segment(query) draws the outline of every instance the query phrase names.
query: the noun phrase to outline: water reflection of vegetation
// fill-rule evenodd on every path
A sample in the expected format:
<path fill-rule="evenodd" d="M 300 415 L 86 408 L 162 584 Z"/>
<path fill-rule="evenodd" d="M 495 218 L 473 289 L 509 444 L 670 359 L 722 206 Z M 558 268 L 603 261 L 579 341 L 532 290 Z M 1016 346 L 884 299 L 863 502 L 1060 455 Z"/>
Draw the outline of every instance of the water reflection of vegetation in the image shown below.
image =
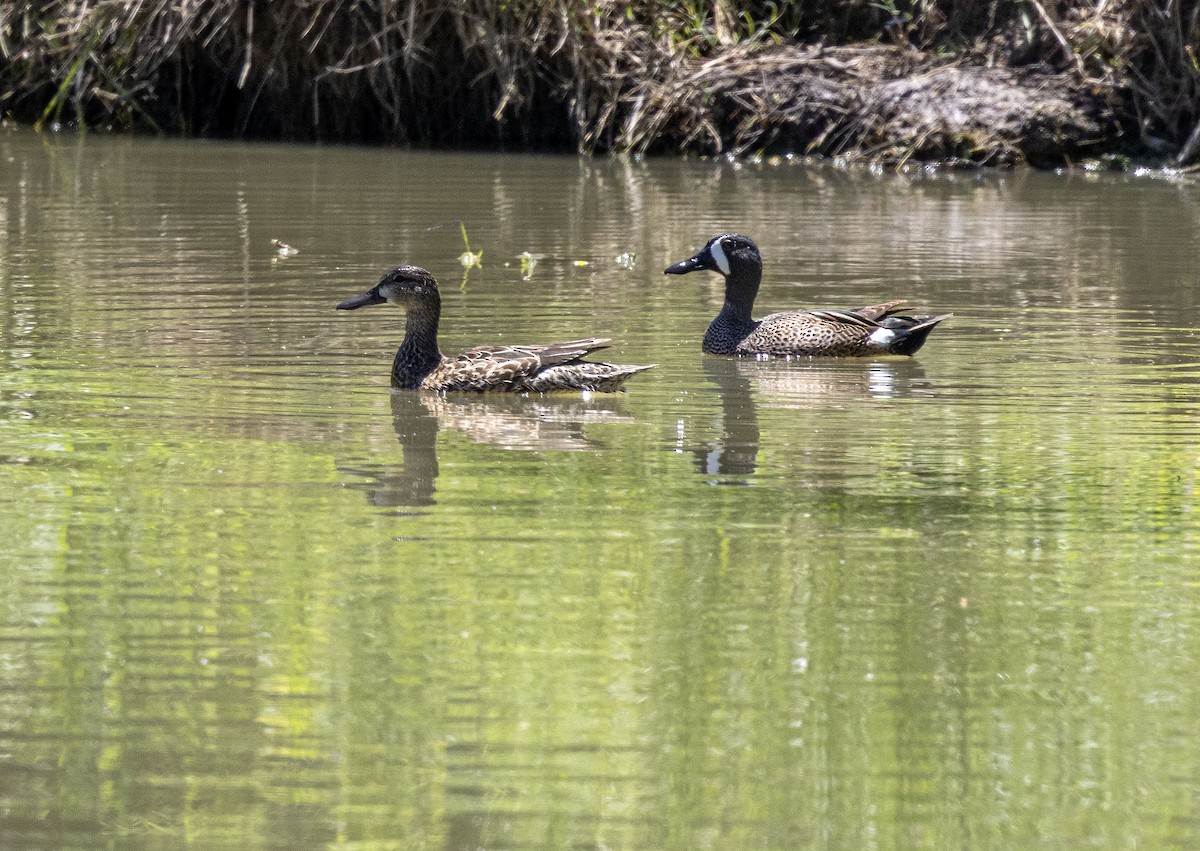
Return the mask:
<path fill-rule="evenodd" d="M 0 831 L 0 847 L 304 847 L 319 844 L 490 847 L 1190 847 L 1200 763 L 1197 436 L 1196 305 L 1188 298 L 1198 205 L 1187 184 L 979 177 L 918 182 L 774 173 L 706 164 L 474 160 L 492 195 L 446 189 L 457 173 L 441 157 L 158 144 L 94 138 L 81 147 L 37 139 L 32 157 L 18 135 L 0 137 L 12 167 L 0 168 Z M 455 343 L 504 332 L 532 339 L 586 311 L 662 368 L 617 401 L 618 426 L 563 412 L 565 434 L 544 431 L 533 399 L 496 412 L 485 399 L 394 412 L 384 382 L 393 328 L 339 334 L 328 307 L 352 277 L 424 251 L 456 271 L 457 237 L 431 245 L 413 223 L 452 218 L 446 207 L 468 207 L 490 226 L 480 242 L 567 257 L 636 249 L 642 258 L 670 256 L 723 216 L 734 193 L 741 217 L 775 239 L 783 271 L 764 283 L 780 303 L 841 303 L 902 279 L 902 295 L 963 310 L 971 317 L 918 361 L 845 364 L 701 359 L 696 306 L 719 304 L 719 291 L 669 289 L 648 260 L 630 274 L 578 274 L 544 261 L 532 286 L 489 269 L 455 305 Z M 302 254 L 270 268 L 268 235 L 293 238 Z M 413 210 L 387 205 L 396 185 L 412 185 Z M 683 196 L 697 221 L 667 215 Z M 380 511 L 373 490 L 411 509 Z M 557 440 L 586 451 L 540 451 Z"/>

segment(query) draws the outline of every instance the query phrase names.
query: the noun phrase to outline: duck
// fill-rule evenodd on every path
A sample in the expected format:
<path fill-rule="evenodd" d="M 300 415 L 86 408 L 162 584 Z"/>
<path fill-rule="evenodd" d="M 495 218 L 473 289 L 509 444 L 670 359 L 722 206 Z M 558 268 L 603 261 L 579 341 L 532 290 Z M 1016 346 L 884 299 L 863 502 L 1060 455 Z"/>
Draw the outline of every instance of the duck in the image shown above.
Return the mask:
<path fill-rule="evenodd" d="M 437 282 L 431 273 L 418 266 L 402 265 L 389 270 L 373 288 L 338 303 L 337 310 L 353 310 L 370 305 L 389 303 L 405 308 L 407 315 L 405 336 L 395 356 L 391 372 L 392 387 L 405 390 L 546 393 L 556 391 L 619 391 L 626 379 L 655 365 L 626 365 L 584 360 L 591 352 L 611 346 L 611 339 L 591 338 L 540 345 L 502 345 L 473 347 L 453 356 L 442 355 L 436 341 L 442 303 Z"/>
<path fill-rule="evenodd" d="M 912 355 L 922 347 L 931 330 L 953 314 L 933 316 L 899 316 L 904 301 L 892 301 L 855 309 L 813 309 L 774 313 L 757 320 L 752 319 L 753 305 L 761 283 L 763 263 L 759 249 L 750 237 L 734 233 L 715 235 L 696 255 L 665 268 L 664 274 L 680 275 L 702 270 L 716 271 L 725 278 L 725 300 L 721 311 L 708 327 L 701 346 L 705 353 L 750 356 L 819 356 L 852 357 L 888 355 Z"/>

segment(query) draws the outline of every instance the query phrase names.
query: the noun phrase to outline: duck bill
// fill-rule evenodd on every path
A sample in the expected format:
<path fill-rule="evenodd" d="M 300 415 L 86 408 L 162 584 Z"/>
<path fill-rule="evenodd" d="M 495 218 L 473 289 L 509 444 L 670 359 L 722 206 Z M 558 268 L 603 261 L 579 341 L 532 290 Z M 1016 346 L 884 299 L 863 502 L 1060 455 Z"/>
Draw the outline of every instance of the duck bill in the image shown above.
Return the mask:
<path fill-rule="evenodd" d="M 386 299 L 380 294 L 378 286 L 366 292 L 343 301 L 337 305 L 337 310 L 353 310 L 365 306 L 385 303 Z"/>
<path fill-rule="evenodd" d="M 711 269 L 710 265 L 705 260 L 700 253 L 690 258 L 671 265 L 664 270 L 664 274 L 679 275 L 686 274 L 694 271 Z"/>

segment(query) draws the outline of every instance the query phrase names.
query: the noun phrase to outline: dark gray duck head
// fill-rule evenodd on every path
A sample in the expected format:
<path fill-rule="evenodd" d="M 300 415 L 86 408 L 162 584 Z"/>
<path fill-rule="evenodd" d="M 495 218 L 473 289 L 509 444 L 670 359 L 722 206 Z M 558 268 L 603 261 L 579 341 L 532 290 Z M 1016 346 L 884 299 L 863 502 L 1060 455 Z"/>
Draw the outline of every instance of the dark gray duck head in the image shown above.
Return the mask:
<path fill-rule="evenodd" d="M 388 302 L 406 308 L 441 303 L 437 282 L 427 270 L 416 266 L 399 266 L 387 272 L 376 286 L 361 294 L 347 299 L 337 305 L 338 310 L 353 310 L 364 306 L 380 304 Z"/>
<path fill-rule="evenodd" d="M 698 252 L 692 257 L 667 267 L 664 271 L 665 274 L 679 275 L 701 270 L 715 271 L 726 277 L 754 279 L 761 275 L 762 261 L 758 248 L 752 239 L 744 235 L 731 233 L 715 236 Z"/>

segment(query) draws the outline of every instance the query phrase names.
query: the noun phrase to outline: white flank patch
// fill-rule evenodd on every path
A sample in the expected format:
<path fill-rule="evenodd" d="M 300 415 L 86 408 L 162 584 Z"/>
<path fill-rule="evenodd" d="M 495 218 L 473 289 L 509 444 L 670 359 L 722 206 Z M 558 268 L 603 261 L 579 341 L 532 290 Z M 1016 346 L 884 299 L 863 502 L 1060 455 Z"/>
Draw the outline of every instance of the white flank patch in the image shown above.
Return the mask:
<path fill-rule="evenodd" d="M 730 264 L 727 256 L 723 248 L 720 239 L 712 244 L 710 251 L 713 258 L 722 274 L 728 276 L 731 270 Z"/>
<path fill-rule="evenodd" d="M 887 328 L 878 328 L 868 336 L 868 340 L 877 345 L 885 346 L 889 343 L 897 336 L 895 331 Z"/>

